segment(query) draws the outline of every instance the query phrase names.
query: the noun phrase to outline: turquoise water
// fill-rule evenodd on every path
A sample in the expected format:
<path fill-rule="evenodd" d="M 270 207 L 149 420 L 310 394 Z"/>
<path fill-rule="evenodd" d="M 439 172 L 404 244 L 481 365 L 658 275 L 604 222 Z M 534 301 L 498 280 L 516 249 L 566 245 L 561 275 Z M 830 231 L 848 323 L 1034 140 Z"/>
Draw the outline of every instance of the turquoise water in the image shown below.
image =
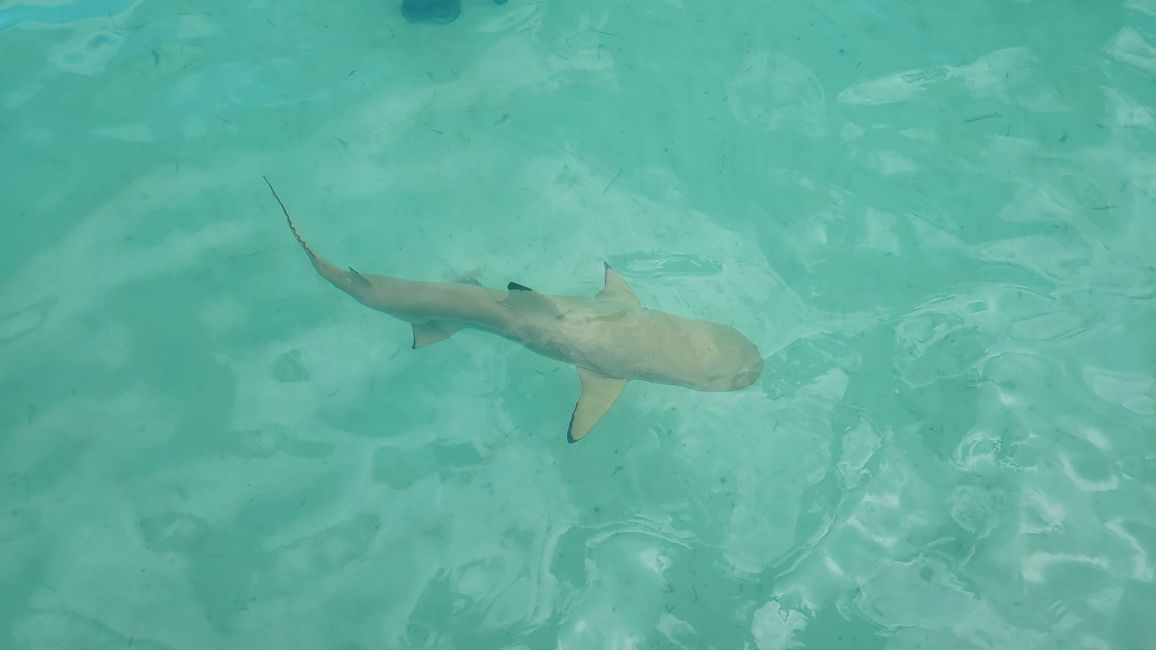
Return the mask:
<path fill-rule="evenodd" d="M 1153 648 L 1156 463 L 1156 1 L 1081 2 L 825 0 L 813 3 L 552 2 L 465 0 L 458 20 L 442 25 L 407 23 L 396 2 L 37 1 L 0 4 L 0 278 L 0 648 L 809 648 Z M 635 381 L 587 439 L 567 445 L 564 432 L 579 389 L 575 370 L 473 330 L 415 352 L 407 325 L 359 305 L 315 276 L 260 177 L 270 177 L 319 253 L 365 272 L 444 282 L 468 275 L 493 288 L 515 281 L 549 293 L 592 295 L 601 288 L 603 259 L 617 267 L 647 307 L 732 324 L 760 345 L 767 369 L 751 389 L 716 394 Z"/>

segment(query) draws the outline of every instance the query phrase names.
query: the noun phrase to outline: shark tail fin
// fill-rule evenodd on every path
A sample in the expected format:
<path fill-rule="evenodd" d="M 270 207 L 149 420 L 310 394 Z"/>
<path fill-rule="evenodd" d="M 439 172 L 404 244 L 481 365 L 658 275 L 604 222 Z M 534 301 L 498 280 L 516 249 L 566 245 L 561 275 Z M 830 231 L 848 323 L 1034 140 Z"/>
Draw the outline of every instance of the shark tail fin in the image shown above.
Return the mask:
<path fill-rule="evenodd" d="M 299 232 L 286 205 L 267 178 L 262 176 L 266 183 L 281 208 L 290 230 L 316 270 L 320 275 L 342 290 L 356 296 L 359 290 L 369 289 L 371 283 L 366 277 L 351 268 L 347 271 L 342 270 L 317 254 Z"/>
<path fill-rule="evenodd" d="M 268 177 L 262 176 L 268 187 L 281 208 L 289 228 L 297 241 L 310 259 L 314 260 L 319 257 L 312 249 L 299 232 L 286 205 L 267 178 Z"/>

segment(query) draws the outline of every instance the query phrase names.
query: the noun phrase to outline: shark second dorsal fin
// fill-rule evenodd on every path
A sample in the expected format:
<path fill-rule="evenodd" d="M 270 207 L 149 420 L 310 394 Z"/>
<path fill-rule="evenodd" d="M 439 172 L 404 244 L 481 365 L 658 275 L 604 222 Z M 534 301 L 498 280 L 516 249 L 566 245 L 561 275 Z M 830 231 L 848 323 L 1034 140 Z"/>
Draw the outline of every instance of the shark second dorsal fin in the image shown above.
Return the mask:
<path fill-rule="evenodd" d="M 573 443 L 581 439 L 597 424 L 613 405 L 628 381 L 609 377 L 579 366 L 578 371 L 581 383 L 581 394 L 573 412 L 567 435 L 568 442 Z"/>
<path fill-rule="evenodd" d="M 604 263 L 605 267 L 604 287 L 596 296 L 598 300 L 610 302 L 619 302 L 629 304 L 636 307 L 640 307 L 640 302 L 633 290 L 621 276 L 608 263 Z"/>
<path fill-rule="evenodd" d="M 422 323 L 413 323 L 413 349 L 419 349 L 446 339 L 461 329 L 461 326 L 455 323 L 451 323 L 439 321 L 430 321 Z"/>
<path fill-rule="evenodd" d="M 348 267 L 348 274 L 353 284 L 363 288 L 369 288 L 371 285 L 370 281 L 353 267 Z"/>
<path fill-rule="evenodd" d="M 557 318 L 561 316 L 561 312 L 557 304 L 550 298 L 523 285 L 510 281 L 507 288 L 507 296 L 500 302 L 511 309 L 528 314 L 534 314 L 551 318 Z"/>

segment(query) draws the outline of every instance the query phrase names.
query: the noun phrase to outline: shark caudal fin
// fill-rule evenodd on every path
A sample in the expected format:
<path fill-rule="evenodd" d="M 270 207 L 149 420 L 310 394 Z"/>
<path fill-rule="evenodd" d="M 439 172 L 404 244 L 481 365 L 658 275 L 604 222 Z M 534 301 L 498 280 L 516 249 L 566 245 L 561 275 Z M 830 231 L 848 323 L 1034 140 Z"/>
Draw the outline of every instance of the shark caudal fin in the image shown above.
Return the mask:
<path fill-rule="evenodd" d="M 267 178 L 262 176 L 274 197 L 280 206 L 290 230 L 318 273 L 337 287 L 356 297 L 360 291 L 369 288 L 371 283 L 367 278 L 352 268 L 343 271 L 317 254 L 299 232 L 286 205 Z"/>

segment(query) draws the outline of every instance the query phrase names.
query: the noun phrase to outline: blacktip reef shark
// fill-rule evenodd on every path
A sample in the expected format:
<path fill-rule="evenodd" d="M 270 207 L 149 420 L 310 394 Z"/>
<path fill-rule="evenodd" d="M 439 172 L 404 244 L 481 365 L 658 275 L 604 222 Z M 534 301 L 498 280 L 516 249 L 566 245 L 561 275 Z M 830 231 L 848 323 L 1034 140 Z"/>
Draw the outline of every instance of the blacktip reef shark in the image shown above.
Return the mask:
<path fill-rule="evenodd" d="M 445 340 L 464 327 L 493 333 L 518 343 L 539 355 L 576 366 L 582 387 L 566 435 L 571 444 L 585 437 L 610 409 L 631 379 L 680 386 L 702 391 L 736 391 L 752 385 L 762 373 L 764 362 L 756 345 L 732 327 L 719 323 L 685 318 L 642 307 L 632 288 L 609 264 L 604 263 L 604 288 L 593 298 L 544 294 L 512 281 L 504 292 L 462 282 L 448 283 L 415 281 L 361 273 L 351 268 L 343 270 L 318 255 L 300 234 L 287 207 L 266 177 L 292 233 L 317 272 L 330 283 L 367 306 L 412 324 L 414 350 Z"/>

